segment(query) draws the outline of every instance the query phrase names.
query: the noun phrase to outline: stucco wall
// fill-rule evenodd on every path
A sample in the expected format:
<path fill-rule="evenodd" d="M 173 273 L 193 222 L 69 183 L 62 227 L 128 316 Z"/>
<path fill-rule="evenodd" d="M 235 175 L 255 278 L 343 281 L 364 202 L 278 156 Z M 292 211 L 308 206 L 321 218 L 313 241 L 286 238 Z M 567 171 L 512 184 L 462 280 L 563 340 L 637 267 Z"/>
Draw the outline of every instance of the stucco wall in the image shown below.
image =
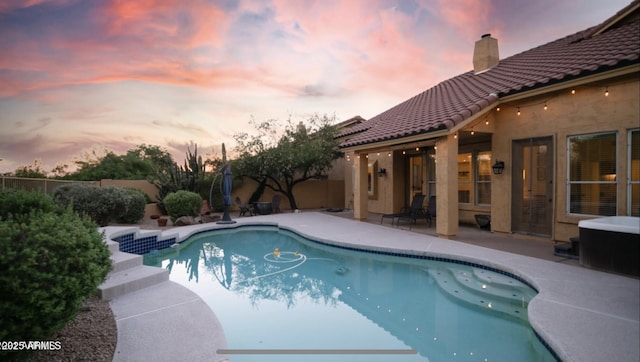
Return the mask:
<path fill-rule="evenodd" d="M 628 130 L 639 127 L 640 115 L 639 103 L 640 95 L 638 82 L 627 79 L 620 79 L 615 82 L 611 81 L 604 83 L 579 86 L 575 87 L 575 94 L 571 93 L 571 88 L 538 97 L 500 105 L 501 110 L 494 113 L 496 118 L 495 131 L 492 138 L 493 158 L 505 161 L 505 169 L 503 174 L 492 178 L 492 227 L 494 231 L 511 232 L 512 158 L 512 141 L 522 139 L 552 136 L 554 152 L 553 223 L 552 240 L 568 241 L 571 237 L 578 235 L 578 222 L 591 216 L 568 215 L 567 206 L 567 140 L 569 136 L 602 132 L 617 132 L 618 136 L 617 158 L 618 162 L 617 169 L 618 180 L 626 180 L 627 170 L 627 150 Z M 627 207 L 626 187 L 625 182 L 618 182 L 617 205 L 619 215 L 625 215 Z M 604 95 L 605 89 L 609 90 L 609 96 Z M 520 116 L 517 115 L 518 106 L 521 112 Z M 543 110 L 546 103 L 548 110 Z"/>
<path fill-rule="evenodd" d="M 345 181 L 341 180 L 336 180 L 325 179 L 321 180 L 309 180 L 295 186 L 294 191 L 297 205 L 299 209 L 343 208 L 345 203 L 344 198 Z M 234 200 L 234 210 L 238 210 L 235 204 L 235 196 L 240 197 L 241 201 L 246 203 L 258 186 L 258 183 L 250 179 L 245 178 L 241 186 L 232 190 L 232 197 Z M 268 188 L 266 188 L 259 201 L 270 202 L 275 192 Z M 287 198 L 283 194 L 280 207 L 282 211 L 291 210 L 290 204 Z"/>

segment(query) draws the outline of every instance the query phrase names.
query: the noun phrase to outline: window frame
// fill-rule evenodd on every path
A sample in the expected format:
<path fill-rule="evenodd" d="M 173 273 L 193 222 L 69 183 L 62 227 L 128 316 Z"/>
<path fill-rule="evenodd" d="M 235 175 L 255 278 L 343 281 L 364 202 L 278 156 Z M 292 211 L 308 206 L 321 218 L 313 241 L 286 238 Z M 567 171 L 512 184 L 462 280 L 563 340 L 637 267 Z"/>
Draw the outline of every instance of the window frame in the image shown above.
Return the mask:
<path fill-rule="evenodd" d="M 476 147 L 460 147 L 458 154 L 458 156 L 465 154 L 470 154 L 470 168 L 471 176 L 468 182 L 470 186 L 469 203 L 457 201 L 460 206 L 471 206 L 490 207 L 491 203 L 487 204 L 478 202 L 478 186 L 480 183 L 489 184 L 489 189 L 493 179 L 493 172 L 490 173 L 490 179 L 482 181 L 478 179 L 479 174 L 478 167 L 479 167 L 477 158 L 480 153 L 489 153 L 490 165 L 493 160 L 493 151 L 490 144 L 484 145 L 476 144 Z M 458 192 L 460 192 L 460 188 L 458 186 Z M 460 183 L 459 179 L 457 183 Z"/>
<path fill-rule="evenodd" d="M 578 138 L 587 136 L 592 137 L 611 135 L 615 137 L 615 144 L 618 145 L 618 132 L 614 130 L 615 131 L 606 131 L 572 135 L 567 136 L 566 150 L 567 154 L 566 173 L 566 211 L 568 215 L 575 216 L 589 216 L 604 217 L 610 215 L 580 213 L 572 212 L 571 205 L 571 187 L 574 185 L 615 185 L 615 214 L 614 216 L 618 214 L 618 203 L 617 185 L 619 181 L 618 172 L 618 166 L 619 160 L 618 147 L 614 148 L 615 156 L 615 162 L 614 169 L 616 172 L 616 176 L 614 180 L 596 181 L 573 181 L 571 177 L 571 163 L 572 155 L 571 150 L 572 140 Z"/>
<path fill-rule="evenodd" d="M 633 185 L 639 185 L 640 188 L 640 178 L 637 180 L 633 180 L 633 170 L 632 166 L 633 160 L 633 135 L 637 133 L 640 137 L 640 128 L 629 130 L 628 134 L 627 155 L 627 187 L 626 191 L 627 203 L 627 216 L 634 216 L 633 212 L 633 207 L 632 203 L 633 199 Z M 635 145 L 640 148 L 640 143 Z M 634 215 L 639 217 L 640 215 Z"/>
<path fill-rule="evenodd" d="M 474 204 L 480 206 L 491 206 L 491 195 L 489 195 L 489 203 L 479 203 L 479 184 L 488 184 L 489 188 L 489 193 L 491 193 L 491 185 L 493 176 L 492 169 L 493 154 L 492 150 L 482 150 L 478 149 L 473 151 L 473 159 L 475 160 L 475 164 L 474 169 L 475 171 L 473 184 L 475 189 L 474 192 Z M 478 157 L 483 153 L 487 153 L 489 156 L 489 168 L 490 168 L 488 180 L 480 180 L 479 178 L 480 174 L 479 170 L 480 164 L 478 161 Z"/>

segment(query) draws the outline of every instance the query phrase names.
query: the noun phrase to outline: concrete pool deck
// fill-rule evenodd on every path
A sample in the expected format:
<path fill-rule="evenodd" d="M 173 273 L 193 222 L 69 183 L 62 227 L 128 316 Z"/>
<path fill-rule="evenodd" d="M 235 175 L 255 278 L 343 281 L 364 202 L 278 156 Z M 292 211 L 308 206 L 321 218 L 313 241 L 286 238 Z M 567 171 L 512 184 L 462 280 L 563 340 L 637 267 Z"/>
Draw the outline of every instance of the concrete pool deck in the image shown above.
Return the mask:
<path fill-rule="evenodd" d="M 524 279 L 540 292 L 529 304 L 529 321 L 536 331 L 564 361 L 640 361 L 640 283 L 638 279 L 582 268 L 576 261 L 553 256 L 553 243 L 516 238 L 471 228 L 461 228 L 456 240 L 443 239 L 432 235 L 434 228 L 414 227 L 410 232 L 407 227 L 397 228 L 379 224 L 379 216 L 372 215 L 369 222 L 349 220 L 350 214 L 330 214 L 319 212 L 303 212 L 238 218 L 236 224 L 222 225 L 213 223 L 164 229 L 163 236 L 176 236 L 179 241 L 202 231 L 256 224 L 278 225 L 310 238 L 332 244 L 395 252 L 407 252 L 448 258 L 471 262 L 503 270 Z M 217 361 L 231 360 L 230 356 L 216 355 L 216 350 L 226 348 L 223 331 L 214 314 L 196 295 L 172 282 L 165 282 L 158 285 L 120 296 L 111 301 L 118 329 L 118 342 L 113 360 L 175 360 L 176 355 L 183 359 Z M 116 227 L 108 229 L 111 234 L 138 228 Z"/>

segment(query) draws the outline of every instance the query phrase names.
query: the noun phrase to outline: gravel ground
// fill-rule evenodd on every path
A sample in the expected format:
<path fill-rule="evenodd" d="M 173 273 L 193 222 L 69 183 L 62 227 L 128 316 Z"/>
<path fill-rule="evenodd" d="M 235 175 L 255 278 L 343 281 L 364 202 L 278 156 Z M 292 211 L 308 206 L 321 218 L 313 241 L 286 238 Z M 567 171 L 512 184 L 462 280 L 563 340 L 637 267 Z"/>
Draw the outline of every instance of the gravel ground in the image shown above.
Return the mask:
<path fill-rule="evenodd" d="M 61 341 L 61 349 L 56 351 L 39 351 L 30 356 L 26 361 L 32 362 L 67 361 L 112 361 L 114 355 L 117 339 L 117 329 L 115 319 L 108 302 L 101 300 L 98 296 L 93 296 L 84 303 L 83 307 L 74 320 L 68 323 L 51 341 Z"/>

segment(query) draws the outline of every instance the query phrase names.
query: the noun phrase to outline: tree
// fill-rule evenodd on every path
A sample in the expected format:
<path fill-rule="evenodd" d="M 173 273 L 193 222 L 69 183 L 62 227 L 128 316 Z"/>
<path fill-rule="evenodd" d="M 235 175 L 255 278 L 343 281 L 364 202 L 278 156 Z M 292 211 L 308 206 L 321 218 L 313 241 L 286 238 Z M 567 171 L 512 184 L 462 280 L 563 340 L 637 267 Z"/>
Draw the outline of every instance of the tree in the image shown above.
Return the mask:
<path fill-rule="evenodd" d="M 47 178 L 47 173 L 42 167 L 42 161 L 39 159 L 35 159 L 31 165 L 25 165 L 21 166 L 14 171 L 14 176 L 18 177 L 33 178 Z"/>
<path fill-rule="evenodd" d="M 307 180 L 324 177 L 332 167 L 332 162 L 343 155 L 337 149 L 338 144 L 334 137 L 335 129 L 331 122 L 335 119 L 316 115 L 309 118 L 306 123 L 293 124 L 289 121 L 281 137 L 277 137 L 277 121 L 271 121 L 255 124 L 258 134 L 252 135 L 241 133 L 234 136 L 237 143 L 236 150 L 240 157 L 233 162 L 234 173 L 254 180 L 262 186 L 283 194 L 288 200 L 292 209 L 297 209 L 294 193 L 295 186 Z"/>
<path fill-rule="evenodd" d="M 104 155 L 98 156 L 95 151 L 90 155 L 85 155 L 85 160 L 75 161 L 79 167 L 78 171 L 65 176 L 66 179 L 81 180 L 122 179 L 128 180 L 145 179 L 153 176 L 158 172 L 165 172 L 176 164 L 168 151 L 157 146 L 153 146 L 142 144 L 133 149 L 128 151 L 125 155 L 118 155 L 111 151 L 105 150 Z"/>

